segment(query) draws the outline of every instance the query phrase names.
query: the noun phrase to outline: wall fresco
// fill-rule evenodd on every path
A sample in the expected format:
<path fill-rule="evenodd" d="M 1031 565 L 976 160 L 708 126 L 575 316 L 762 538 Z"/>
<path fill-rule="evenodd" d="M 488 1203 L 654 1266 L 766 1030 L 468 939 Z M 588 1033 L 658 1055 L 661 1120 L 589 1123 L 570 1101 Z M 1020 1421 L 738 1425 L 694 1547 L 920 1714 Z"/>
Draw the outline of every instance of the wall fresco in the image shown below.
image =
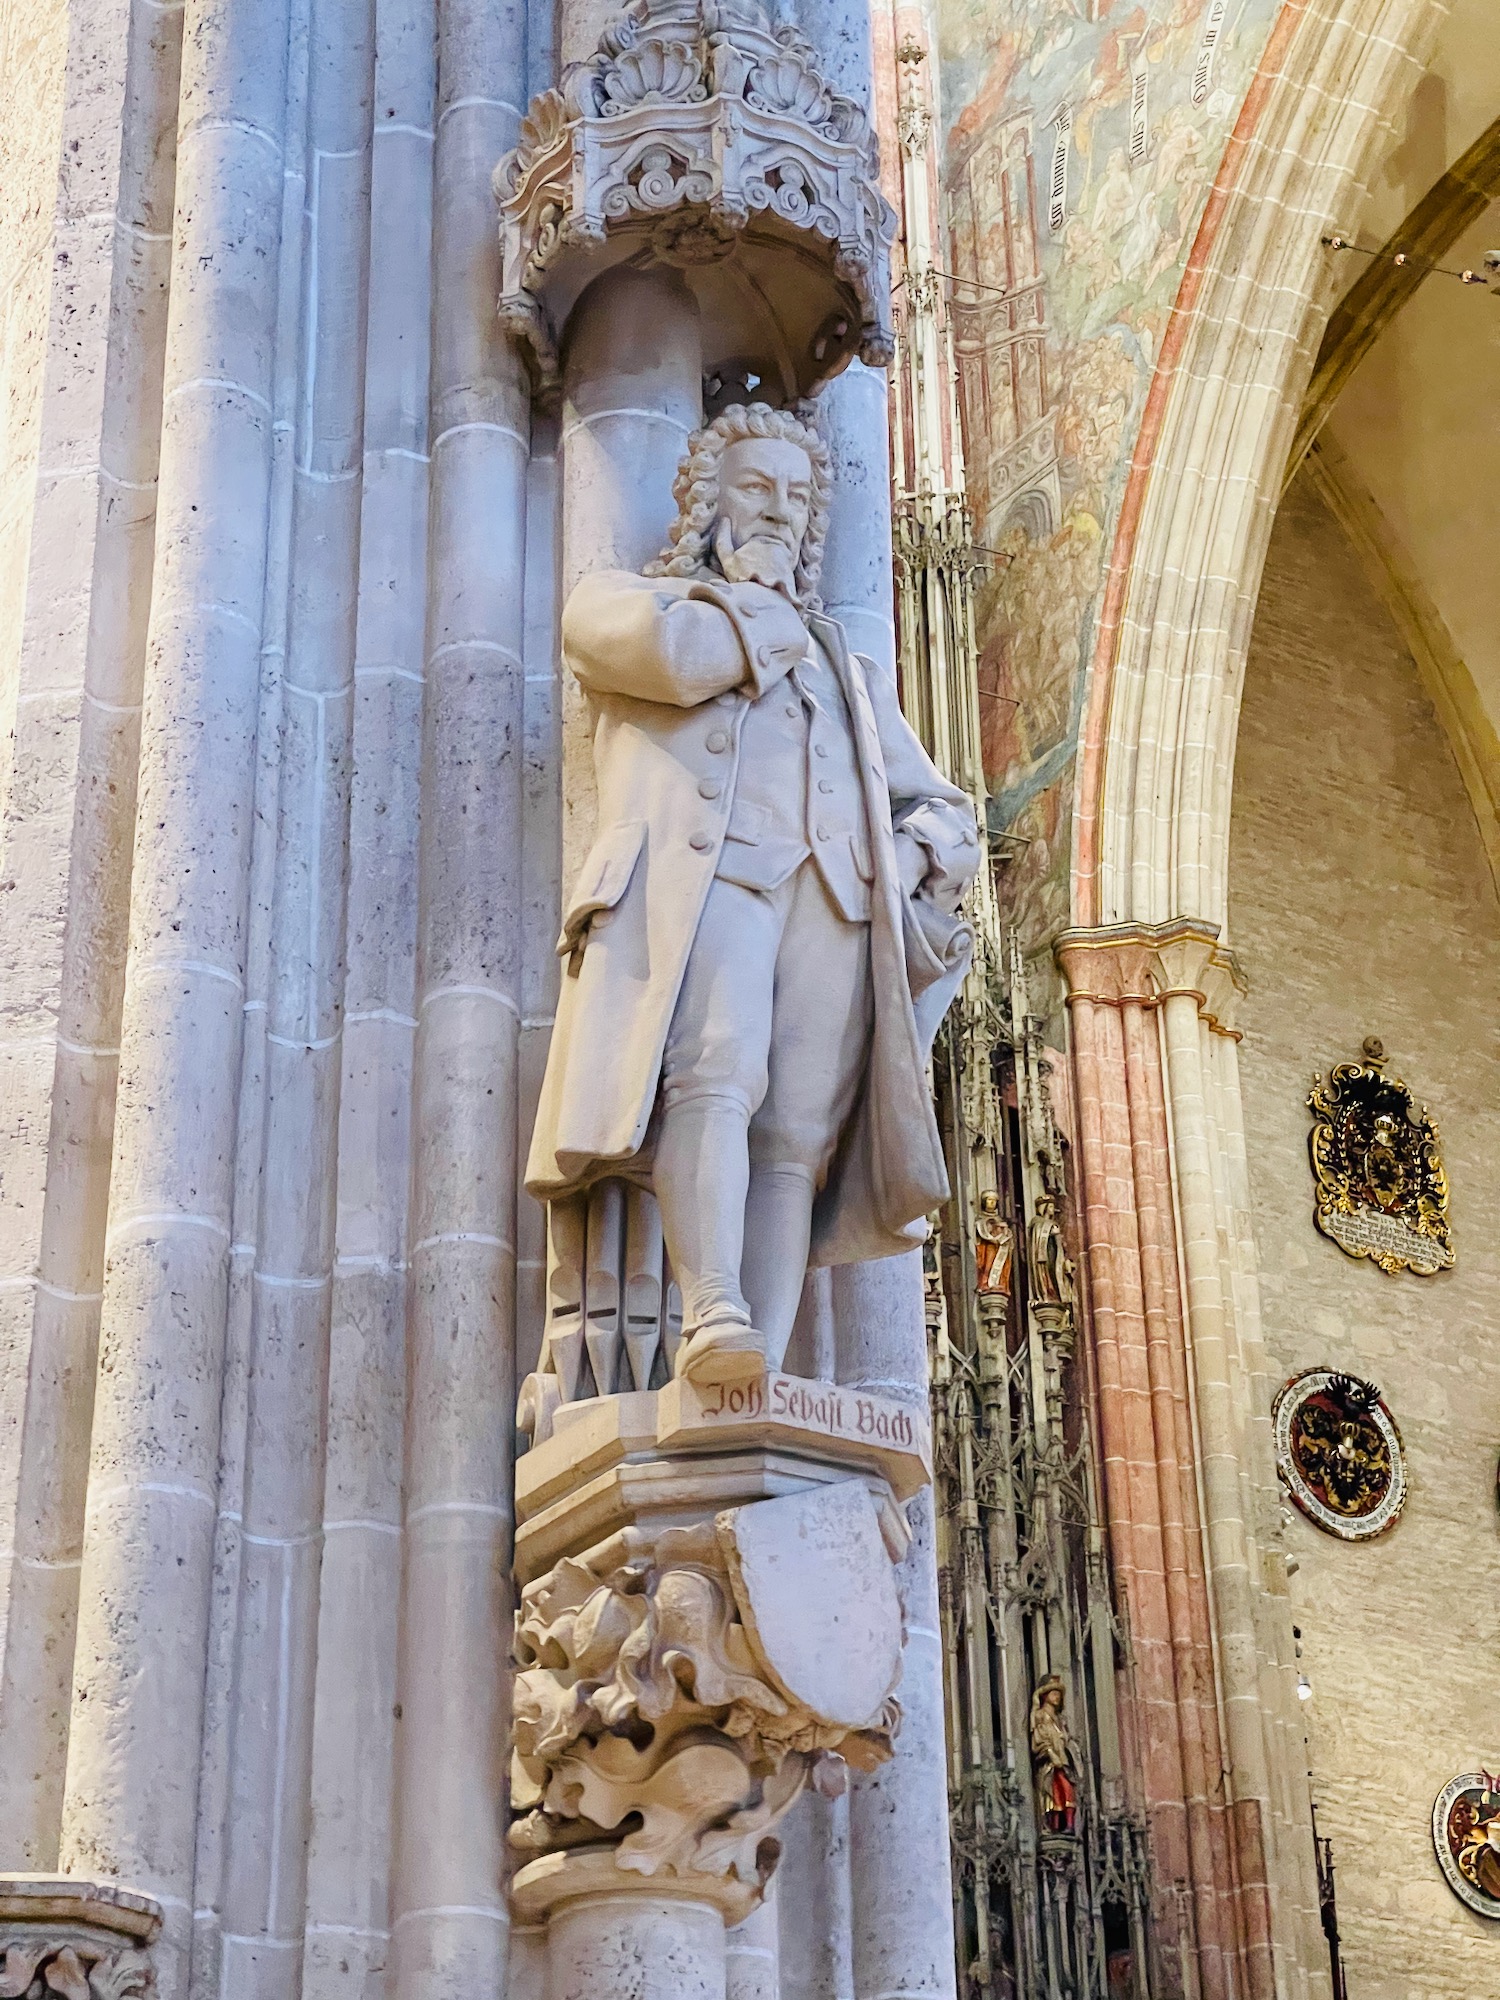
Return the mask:
<path fill-rule="evenodd" d="M 1223 153 L 1279 6 L 1269 0 L 941 0 L 939 18 L 945 135 L 944 173 L 952 246 L 951 284 L 969 483 L 977 539 L 993 559 L 980 603 L 981 703 L 992 829 L 1011 841 L 1010 905 L 1033 954 L 1048 959 L 1050 940 L 1069 920 L 1074 765 L 1099 600 L 1156 356 Z"/>

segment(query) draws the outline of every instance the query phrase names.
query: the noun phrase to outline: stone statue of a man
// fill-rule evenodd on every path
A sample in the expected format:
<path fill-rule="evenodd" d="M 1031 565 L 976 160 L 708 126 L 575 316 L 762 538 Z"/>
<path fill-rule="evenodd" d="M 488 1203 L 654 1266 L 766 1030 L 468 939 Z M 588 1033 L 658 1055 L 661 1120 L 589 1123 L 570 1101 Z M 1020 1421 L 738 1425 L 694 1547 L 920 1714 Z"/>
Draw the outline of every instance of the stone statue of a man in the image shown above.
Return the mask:
<path fill-rule="evenodd" d="M 901 715 L 891 677 L 848 647 L 841 625 L 820 615 L 816 587 L 827 523 L 829 468 L 825 445 L 802 417 L 756 404 L 731 408 L 693 436 L 674 488 L 680 511 L 666 550 L 645 574 L 597 572 L 574 589 L 561 621 L 564 657 L 594 706 L 599 831 L 566 908 L 559 948 L 567 963 L 528 1166 L 530 1192 L 557 1201 L 610 1174 L 650 1182 L 685 1314 L 676 1372 L 701 1381 L 730 1380 L 781 1365 L 808 1266 L 893 1255 L 923 1238 L 924 1216 L 948 1191 L 924 1070 L 932 1036 L 967 966 L 971 938 L 956 909 L 980 858 L 970 801 L 942 777 Z"/>

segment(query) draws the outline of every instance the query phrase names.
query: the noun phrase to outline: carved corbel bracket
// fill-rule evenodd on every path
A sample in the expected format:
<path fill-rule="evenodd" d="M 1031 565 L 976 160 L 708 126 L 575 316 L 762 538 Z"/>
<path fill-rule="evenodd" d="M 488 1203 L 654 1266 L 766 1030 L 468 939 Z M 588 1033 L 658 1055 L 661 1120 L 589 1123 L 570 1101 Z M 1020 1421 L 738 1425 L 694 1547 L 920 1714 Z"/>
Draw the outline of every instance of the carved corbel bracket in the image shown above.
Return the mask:
<path fill-rule="evenodd" d="M 775 1827 L 809 1785 L 832 1797 L 843 1789 L 846 1768 L 870 1769 L 888 1757 L 901 1712 L 895 1699 L 904 1637 L 900 1605 L 875 1503 L 861 1480 L 847 1480 L 721 1512 L 710 1521 L 653 1531 L 628 1527 L 580 1556 L 566 1558 L 524 1589 L 517 1621 L 511 1845 L 526 1860 L 515 1880 L 517 1907 L 535 1915 L 566 1896 L 637 1890 L 693 1895 L 738 1922 L 759 1900 L 780 1852 Z"/>
<path fill-rule="evenodd" d="M 152 1899 L 113 1885 L 43 1874 L 0 1874 L 0 2000 L 149 2000 L 156 1987 L 148 1948 L 161 1930 L 161 1909 Z"/>
<path fill-rule="evenodd" d="M 517 147 L 494 172 L 502 249 L 501 318 L 528 353 L 538 394 L 556 393 L 558 338 L 575 301 L 591 279 L 615 262 L 665 263 L 683 271 L 703 307 L 707 368 L 750 368 L 761 379 L 760 396 L 788 402 L 810 393 L 857 353 L 871 365 L 885 365 L 894 350 L 889 308 L 889 253 L 895 217 L 880 191 L 876 142 L 863 109 L 824 81 L 812 45 L 788 23 L 773 24 L 757 0 L 634 0 L 605 30 L 595 53 L 531 103 Z"/>

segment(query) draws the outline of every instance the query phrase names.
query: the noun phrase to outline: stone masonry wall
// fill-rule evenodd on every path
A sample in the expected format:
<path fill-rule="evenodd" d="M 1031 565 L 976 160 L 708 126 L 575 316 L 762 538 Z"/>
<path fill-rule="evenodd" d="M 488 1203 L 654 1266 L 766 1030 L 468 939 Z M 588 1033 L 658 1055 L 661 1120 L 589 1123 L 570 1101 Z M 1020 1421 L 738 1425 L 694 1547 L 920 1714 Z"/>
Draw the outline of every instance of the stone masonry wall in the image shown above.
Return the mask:
<path fill-rule="evenodd" d="M 1304 1703 L 1320 1829 L 1333 1840 L 1349 1990 L 1356 2000 L 1456 2000 L 1494 1991 L 1497 1928 L 1464 1909 L 1439 1876 L 1429 1836 L 1432 1800 L 1451 1775 L 1500 1765 L 1500 1722 L 1494 1692 L 1500 1598 L 1495 1456 L 1500 1445 L 1500 1050 L 1495 1027 L 1500 978 L 1500 907 L 1456 763 L 1408 656 L 1338 526 L 1304 482 L 1290 492 L 1276 523 L 1247 671 L 1236 764 L 1231 864 L 1231 940 L 1251 981 L 1240 1057 L 1268 1355 L 1278 1381 L 1308 1366 L 1335 1365 L 1379 1382 L 1407 1444 L 1410 1492 L 1403 1520 L 1373 1544 L 1344 1545 L 1295 1515 L 1288 1530 L 1293 1600 L 1311 1698 Z M 1314 1230 L 1305 1102 L 1313 1073 L 1354 1055 L 1370 1034 L 1440 1125 L 1452 1187 L 1457 1268 L 1434 1279 L 1394 1278 L 1348 1258 Z"/>
<path fill-rule="evenodd" d="M 0 742 L 0 801 L 7 791 L 37 449 L 50 291 L 52 243 L 68 15 L 60 0 L 34 0 L 34 4 L 0 6 L 0 164 Z"/>

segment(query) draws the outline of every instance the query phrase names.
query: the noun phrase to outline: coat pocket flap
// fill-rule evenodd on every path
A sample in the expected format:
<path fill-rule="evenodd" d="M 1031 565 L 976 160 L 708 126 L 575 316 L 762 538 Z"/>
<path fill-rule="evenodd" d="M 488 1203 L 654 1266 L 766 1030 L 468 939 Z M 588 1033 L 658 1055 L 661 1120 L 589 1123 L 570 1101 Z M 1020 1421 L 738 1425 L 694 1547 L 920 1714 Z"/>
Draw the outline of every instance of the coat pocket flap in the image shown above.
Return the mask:
<path fill-rule="evenodd" d="M 646 823 L 643 819 L 619 822 L 598 836 L 583 865 L 564 916 L 561 934 L 556 948 L 560 957 L 574 951 L 592 918 L 601 911 L 613 908 L 626 893 L 645 839 Z"/>
<path fill-rule="evenodd" d="M 726 832 L 726 839 L 753 845 L 760 844 L 771 822 L 771 811 L 769 806 L 738 799 L 734 802 Z"/>

